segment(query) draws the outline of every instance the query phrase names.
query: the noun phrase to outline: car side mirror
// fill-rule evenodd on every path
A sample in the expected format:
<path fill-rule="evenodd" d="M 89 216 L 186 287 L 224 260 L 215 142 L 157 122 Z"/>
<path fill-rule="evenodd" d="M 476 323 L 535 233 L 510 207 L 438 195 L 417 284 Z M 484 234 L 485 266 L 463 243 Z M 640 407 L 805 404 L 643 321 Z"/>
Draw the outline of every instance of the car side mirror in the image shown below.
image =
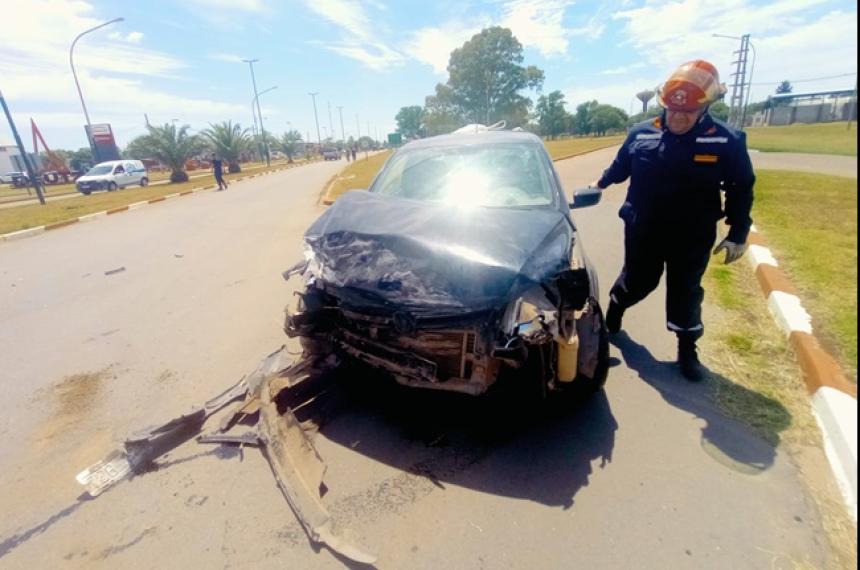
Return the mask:
<path fill-rule="evenodd" d="M 585 188 L 579 189 L 574 192 L 573 201 L 569 205 L 570 209 L 576 209 L 588 207 L 596 205 L 600 202 L 602 195 L 602 190 L 596 187 L 587 187 Z"/>

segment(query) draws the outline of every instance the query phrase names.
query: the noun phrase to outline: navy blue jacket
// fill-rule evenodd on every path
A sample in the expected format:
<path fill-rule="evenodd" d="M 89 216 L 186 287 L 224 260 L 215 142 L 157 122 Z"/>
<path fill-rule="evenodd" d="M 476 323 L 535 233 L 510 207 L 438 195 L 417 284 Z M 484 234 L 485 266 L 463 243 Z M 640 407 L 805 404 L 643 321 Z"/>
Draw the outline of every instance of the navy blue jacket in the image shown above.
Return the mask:
<path fill-rule="evenodd" d="M 620 215 L 628 222 L 644 226 L 660 225 L 678 228 L 679 236 L 725 217 L 730 227 L 727 238 L 736 243 L 745 243 L 752 223 L 750 216 L 753 199 L 754 171 L 747 151 L 745 133 L 736 130 L 705 113 L 691 131 L 683 135 L 674 135 L 665 126 L 664 116 L 634 125 L 612 164 L 603 174 L 598 183 L 601 188 L 630 179 L 626 202 Z M 725 213 L 721 203 L 720 190 L 725 191 Z"/>

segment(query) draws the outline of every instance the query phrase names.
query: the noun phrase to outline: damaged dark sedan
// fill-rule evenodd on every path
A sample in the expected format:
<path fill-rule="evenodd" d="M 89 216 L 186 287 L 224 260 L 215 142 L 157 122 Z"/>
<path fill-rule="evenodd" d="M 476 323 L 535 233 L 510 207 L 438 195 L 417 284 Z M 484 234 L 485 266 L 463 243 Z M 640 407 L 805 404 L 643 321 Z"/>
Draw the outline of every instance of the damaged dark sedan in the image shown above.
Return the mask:
<path fill-rule="evenodd" d="M 480 395 L 502 377 L 532 384 L 543 396 L 566 391 L 593 391 L 603 386 L 608 372 L 608 344 L 595 278 L 569 210 L 598 202 L 600 193 L 579 192 L 569 204 L 551 160 L 539 138 L 524 132 L 484 130 L 470 133 L 458 133 L 410 142 L 390 157 L 367 191 L 347 191 L 305 232 L 305 259 L 285 273 L 285 277 L 302 276 L 304 284 L 287 308 L 286 333 L 301 340 L 306 357 L 336 353 L 342 361 L 357 361 L 386 373 L 403 385 Z"/>

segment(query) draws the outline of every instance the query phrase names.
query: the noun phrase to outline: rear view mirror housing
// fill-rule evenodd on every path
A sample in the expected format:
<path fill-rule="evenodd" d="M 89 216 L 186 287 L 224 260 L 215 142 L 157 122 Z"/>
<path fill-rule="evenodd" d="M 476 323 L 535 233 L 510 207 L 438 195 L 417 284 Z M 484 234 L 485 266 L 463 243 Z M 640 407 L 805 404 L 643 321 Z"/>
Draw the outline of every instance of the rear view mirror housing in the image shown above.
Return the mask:
<path fill-rule="evenodd" d="M 598 204 L 602 197 L 602 190 L 596 187 L 587 187 L 579 189 L 574 192 L 573 200 L 569 205 L 570 209 L 576 209 L 594 206 Z"/>

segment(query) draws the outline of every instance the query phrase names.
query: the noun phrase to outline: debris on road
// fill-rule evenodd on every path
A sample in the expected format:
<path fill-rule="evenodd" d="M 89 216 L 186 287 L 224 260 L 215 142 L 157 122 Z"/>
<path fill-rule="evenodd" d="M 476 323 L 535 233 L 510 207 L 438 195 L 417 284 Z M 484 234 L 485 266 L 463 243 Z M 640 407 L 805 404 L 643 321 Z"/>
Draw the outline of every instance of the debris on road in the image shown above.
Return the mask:
<path fill-rule="evenodd" d="M 287 392 L 335 367 L 339 361 L 333 356 L 321 359 L 297 358 L 282 347 L 263 360 L 252 373 L 203 405 L 160 426 L 143 430 L 124 441 L 123 449 L 114 450 L 103 460 L 80 472 L 76 478 L 93 498 L 121 480 L 146 471 L 161 456 L 198 435 L 197 443 L 210 444 L 245 445 L 260 447 L 288 503 L 311 541 L 328 547 L 341 555 L 360 563 L 371 564 L 377 559 L 363 548 L 346 539 L 335 531 L 336 525 L 322 501 L 326 487 L 323 481 L 326 466 L 305 430 L 289 406 L 282 413 L 277 404 Z M 208 418 L 237 400 L 241 400 L 222 420 L 214 432 L 198 436 Z M 242 419 L 257 415 L 254 430 L 239 434 L 225 433 Z"/>
<path fill-rule="evenodd" d="M 123 266 L 120 267 L 115 269 L 105 271 L 104 274 L 107 276 L 112 275 L 126 271 L 126 268 Z"/>

